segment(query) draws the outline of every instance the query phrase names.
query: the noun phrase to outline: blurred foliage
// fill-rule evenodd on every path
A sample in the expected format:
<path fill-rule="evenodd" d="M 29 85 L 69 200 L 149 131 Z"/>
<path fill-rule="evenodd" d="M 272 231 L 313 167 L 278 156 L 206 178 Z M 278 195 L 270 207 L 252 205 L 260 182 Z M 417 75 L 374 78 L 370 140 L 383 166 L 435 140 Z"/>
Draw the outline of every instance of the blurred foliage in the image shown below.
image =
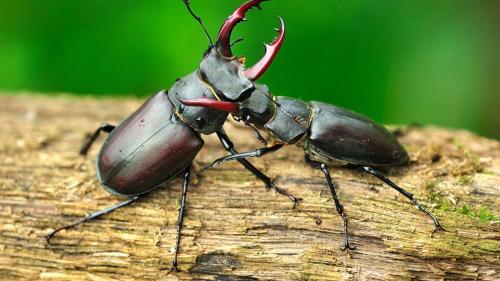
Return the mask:
<path fill-rule="evenodd" d="M 262 41 L 271 41 L 275 35 L 273 28 L 279 25 L 276 15 L 281 15 L 286 22 L 287 36 L 284 46 L 271 68 L 259 81 L 270 85 L 274 94 L 329 102 L 358 111 L 380 122 L 434 124 L 467 129 L 492 137 L 500 137 L 500 74 L 500 19 L 497 13 L 500 7 L 499 1 L 431 0 L 390 1 L 342 0 L 293 1 L 276 0 L 262 4 L 264 11 L 251 10 L 247 22 L 237 26 L 233 39 L 244 37 L 244 41 L 235 46 L 235 53 L 245 55 L 249 66 L 263 55 Z M 194 70 L 208 44 L 200 27 L 187 12 L 181 0 L 95 0 L 79 1 L 57 0 L 0 0 L 0 90 L 17 92 L 22 90 L 102 95 L 106 94 L 146 96 L 162 88 L 169 88 L 175 79 Z M 193 9 L 201 16 L 214 38 L 222 22 L 242 1 L 221 1 L 191 0 Z"/>

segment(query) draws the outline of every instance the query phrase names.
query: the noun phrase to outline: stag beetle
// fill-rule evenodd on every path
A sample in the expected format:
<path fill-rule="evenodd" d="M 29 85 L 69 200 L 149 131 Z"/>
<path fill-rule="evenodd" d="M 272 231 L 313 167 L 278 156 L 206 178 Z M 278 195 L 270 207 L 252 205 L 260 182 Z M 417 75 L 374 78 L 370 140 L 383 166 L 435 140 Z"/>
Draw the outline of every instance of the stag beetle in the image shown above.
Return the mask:
<path fill-rule="evenodd" d="M 97 156 L 97 177 L 105 189 L 114 194 L 129 196 L 129 199 L 109 208 L 91 214 L 76 222 L 56 229 L 47 235 L 47 243 L 58 232 L 96 218 L 138 200 L 145 194 L 179 175 L 183 176 L 181 203 L 177 223 L 177 233 L 172 269 L 177 269 L 177 257 L 186 204 L 187 192 L 191 177 L 190 169 L 194 159 L 204 144 L 201 135 L 216 133 L 221 143 L 230 155 L 220 158 L 200 169 L 194 176 L 207 169 L 227 161 L 236 160 L 265 184 L 267 190 L 271 188 L 291 199 L 295 207 L 297 198 L 274 185 L 272 180 L 245 159 L 249 157 L 258 157 L 275 151 L 288 144 L 300 144 L 304 149 L 306 161 L 323 172 L 334 200 L 336 210 L 343 220 L 344 228 L 344 240 L 341 250 L 354 249 L 349 243 L 347 217 L 335 191 L 335 185 L 328 170 L 328 166 L 348 166 L 376 177 L 408 198 L 419 209 L 432 219 L 436 230 L 443 229 L 437 219 L 417 202 L 413 195 L 399 187 L 376 168 L 402 165 L 408 161 L 408 153 L 388 130 L 360 114 L 332 105 L 319 102 L 307 102 L 287 97 L 272 95 L 267 86 L 254 83 L 268 68 L 277 54 L 285 38 L 284 22 L 281 18 L 277 37 L 269 44 L 265 44 L 265 55 L 252 67 L 246 68 L 241 59 L 232 54 L 230 40 L 233 28 L 244 19 L 246 12 L 253 7 L 260 8 L 259 4 L 266 0 L 250 0 L 235 10 L 223 24 L 214 45 L 200 18 L 193 13 L 188 0 L 183 0 L 189 12 L 201 25 L 210 43 L 197 70 L 176 81 L 168 91 L 161 91 L 147 100 L 144 104 L 117 127 L 104 123 L 85 142 L 80 152 L 84 156 L 101 132 L 110 133 Z M 230 113 L 235 120 L 243 122 L 256 131 L 266 131 L 274 140 L 274 145 L 239 154 L 222 127 Z M 260 141 L 265 140 L 258 134 Z"/>

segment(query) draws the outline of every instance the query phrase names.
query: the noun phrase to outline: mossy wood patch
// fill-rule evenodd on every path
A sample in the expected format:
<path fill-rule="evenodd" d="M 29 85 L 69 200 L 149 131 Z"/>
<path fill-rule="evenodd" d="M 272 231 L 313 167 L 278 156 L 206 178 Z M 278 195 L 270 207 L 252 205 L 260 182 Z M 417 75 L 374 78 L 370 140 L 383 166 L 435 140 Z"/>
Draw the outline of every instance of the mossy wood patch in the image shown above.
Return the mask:
<path fill-rule="evenodd" d="M 116 124 L 140 105 L 140 100 L 82 98 L 66 96 L 50 97 L 26 94 L 16 96 L 0 95 L 0 279 L 127 280 L 384 280 L 444 279 L 498 280 L 500 268 L 500 144 L 496 141 L 482 138 L 465 131 L 455 131 L 432 127 L 406 127 L 398 129 L 399 138 L 408 150 L 411 158 L 409 165 L 386 171 L 393 180 L 412 193 L 439 218 L 446 231 L 431 235 L 433 225 L 430 219 L 420 212 L 403 197 L 373 177 L 343 168 L 330 168 L 350 222 L 351 241 L 357 250 L 346 252 L 339 251 L 342 240 L 342 221 L 336 212 L 322 173 L 309 167 L 303 160 L 303 152 L 299 147 L 291 146 L 263 158 L 251 160 L 257 167 L 276 179 L 276 184 L 302 199 L 294 211 L 288 199 L 272 191 L 266 192 L 263 185 L 238 163 L 226 163 L 205 173 L 194 181 L 190 189 L 179 261 L 180 273 L 168 273 L 171 261 L 181 181 L 177 179 L 152 192 L 140 201 L 97 220 L 60 233 L 47 246 L 44 237 L 53 228 L 72 222 L 88 213 L 111 205 L 123 199 L 109 194 L 101 188 L 95 178 L 95 158 L 101 139 L 86 158 L 80 157 L 77 152 L 85 134 L 92 131 L 103 121 Z M 249 129 L 229 123 L 225 128 L 241 152 L 260 146 Z M 204 147 L 195 161 L 195 168 L 226 154 L 214 136 L 208 136 Z"/>

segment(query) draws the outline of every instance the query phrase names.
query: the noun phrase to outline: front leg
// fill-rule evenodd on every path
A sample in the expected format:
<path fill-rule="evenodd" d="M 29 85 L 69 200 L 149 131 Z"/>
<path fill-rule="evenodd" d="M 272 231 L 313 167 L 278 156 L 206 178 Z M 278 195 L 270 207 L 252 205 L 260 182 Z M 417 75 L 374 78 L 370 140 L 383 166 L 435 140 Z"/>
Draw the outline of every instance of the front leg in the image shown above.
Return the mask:
<path fill-rule="evenodd" d="M 267 190 L 273 188 L 277 193 L 287 196 L 291 200 L 293 204 L 294 209 L 297 203 L 297 201 L 301 198 L 297 198 L 286 191 L 274 185 L 273 180 L 267 176 L 254 166 L 247 160 L 243 158 L 238 158 L 234 159 L 241 163 L 244 167 L 252 173 L 260 180 L 263 182 Z M 216 133 L 220 141 L 224 148 L 234 156 L 240 154 L 234 149 L 234 145 L 222 128 Z M 277 149 L 281 147 L 280 145 Z M 215 162 L 211 164 L 214 165 Z"/>

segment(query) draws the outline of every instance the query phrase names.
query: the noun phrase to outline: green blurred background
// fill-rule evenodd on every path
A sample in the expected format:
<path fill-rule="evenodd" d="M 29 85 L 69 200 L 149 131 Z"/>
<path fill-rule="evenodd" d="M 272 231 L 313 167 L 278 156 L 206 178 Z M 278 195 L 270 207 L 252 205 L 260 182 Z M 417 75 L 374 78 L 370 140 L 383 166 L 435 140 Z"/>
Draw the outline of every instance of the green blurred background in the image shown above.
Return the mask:
<path fill-rule="evenodd" d="M 263 11 L 252 10 L 248 15 L 249 21 L 238 26 L 232 38 L 244 37 L 244 41 L 233 48 L 235 54 L 246 55 L 248 66 L 258 60 L 263 54 L 262 42 L 271 40 L 275 35 L 273 28 L 278 26 L 277 14 L 284 18 L 287 29 L 287 38 L 276 61 L 259 82 L 269 84 L 274 94 L 328 102 L 358 111 L 380 122 L 396 124 L 431 124 L 468 129 L 489 137 L 500 138 L 500 8 L 500 1 L 425 0 L 405 1 L 331 0 L 305 1 L 276 0 L 262 4 Z M 143 1 L 121 0 L 44 0 L 20 1 L 0 0 L 0 91 L 19 92 L 24 90 L 51 93 L 68 92 L 78 94 L 147 96 L 160 89 L 170 87 L 175 79 L 192 71 L 197 67 L 207 43 L 200 27 L 187 12 L 181 0 L 157 0 Z M 225 19 L 242 1 L 219 1 L 191 0 L 193 9 L 201 16 L 213 37 Z"/>

